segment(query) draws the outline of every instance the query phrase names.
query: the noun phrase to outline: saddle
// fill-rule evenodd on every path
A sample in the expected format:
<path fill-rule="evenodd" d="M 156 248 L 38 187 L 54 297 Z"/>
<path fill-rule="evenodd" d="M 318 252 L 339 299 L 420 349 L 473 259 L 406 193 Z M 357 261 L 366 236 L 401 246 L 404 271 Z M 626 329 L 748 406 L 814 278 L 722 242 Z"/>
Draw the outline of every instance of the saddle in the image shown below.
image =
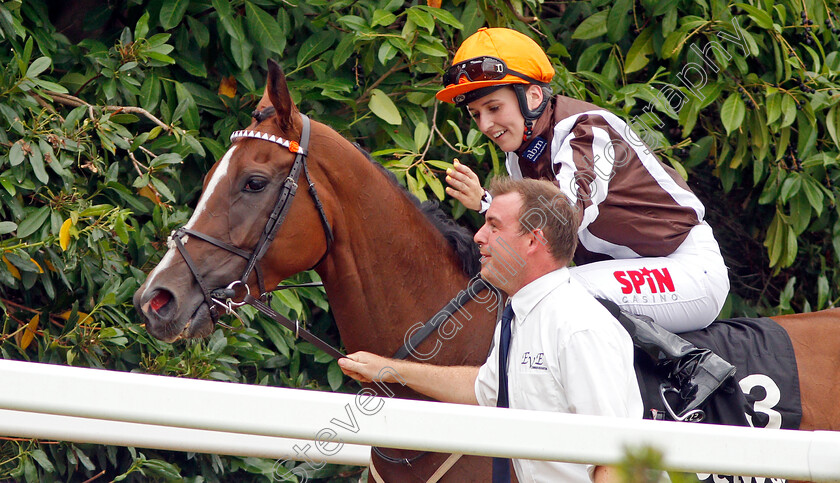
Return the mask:
<path fill-rule="evenodd" d="M 704 423 L 784 429 L 798 429 L 802 418 L 798 373 L 792 344 L 786 331 L 770 318 L 735 318 L 713 322 L 707 329 L 678 334 L 698 347 L 707 348 L 737 367 L 735 376 L 727 380 L 705 402 L 701 408 L 705 413 Z M 645 411 L 644 419 L 674 420 L 672 408 L 677 404 L 680 388 L 648 355 L 636 349 L 635 366 Z"/>

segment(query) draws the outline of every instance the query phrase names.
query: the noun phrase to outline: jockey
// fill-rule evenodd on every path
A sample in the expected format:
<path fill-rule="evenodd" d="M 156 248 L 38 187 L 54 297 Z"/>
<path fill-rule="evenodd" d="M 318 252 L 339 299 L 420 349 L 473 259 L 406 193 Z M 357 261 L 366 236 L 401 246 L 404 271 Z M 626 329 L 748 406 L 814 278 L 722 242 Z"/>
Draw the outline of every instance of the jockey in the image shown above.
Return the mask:
<path fill-rule="evenodd" d="M 717 317 L 729 291 L 728 272 L 710 226 L 703 220 L 705 208 L 679 175 L 659 160 L 622 118 L 592 104 L 552 93 L 549 83 L 556 72 L 543 50 L 530 38 L 513 30 L 502 28 L 481 28 L 462 43 L 443 79 L 444 88 L 436 94 L 437 99 L 466 109 L 481 131 L 506 152 L 506 168 L 511 178 L 534 178 L 552 180 L 568 198 L 580 219 L 579 241 L 570 275 L 595 296 L 616 303 L 622 311 L 645 317 L 632 317 L 636 330 L 630 330 L 635 345 L 665 365 L 673 376 L 683 383 L 684 414 L 700 405 L 706 397 L 734 372 L 734 367 L 707 349 L 700 349 L 673 333 L 705 328 Z M 469 208 L 484 213 L 491 200 L 473 171 L 457 161 L 447 173 L 447 193 Z"/>

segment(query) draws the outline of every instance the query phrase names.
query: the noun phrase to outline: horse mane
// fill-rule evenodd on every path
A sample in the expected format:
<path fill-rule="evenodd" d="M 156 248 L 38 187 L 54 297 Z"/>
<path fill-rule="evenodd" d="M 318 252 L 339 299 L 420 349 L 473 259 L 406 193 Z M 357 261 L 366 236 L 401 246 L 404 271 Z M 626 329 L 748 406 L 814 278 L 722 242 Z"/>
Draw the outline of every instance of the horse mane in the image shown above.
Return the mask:
<path fill-rule="evenodd" d="M 421 201 L 398 182 L 397 177 L 390 171 L 379 163 L 375 161 L 369 153 L 356 143 L 352 143 L 377 169 L 407 196 L 432 224 L 444 237 L 455 252 L 461 263 L 462 270 L 470 277 L 475 276 L 481 270 L 479 250 L 473 239 L 473 235 L 465 228 L 458 224 L 441 209 L 436 201 Z"/>
<path fill-rule="evenodd" d="M 440 208 L 438 203 L 433 201 L 426 201 L 422 202 L 401 185 L 393 173 L 372 158 L 370 154 L 356 142 L 352 143 L 367 160 L 372 164 L 401 191 L 443 236 L 454 251 L 460 262 L 462 270 L 470 277 L 477 275 L 481 268 L 479 250 L 473 240 L 473 235 L 465 228 L 455 222 Z M 258 123 L 275 115 L 275 108 L 270 106 L 260 110 L 255 110 L 250 114 Z"/>

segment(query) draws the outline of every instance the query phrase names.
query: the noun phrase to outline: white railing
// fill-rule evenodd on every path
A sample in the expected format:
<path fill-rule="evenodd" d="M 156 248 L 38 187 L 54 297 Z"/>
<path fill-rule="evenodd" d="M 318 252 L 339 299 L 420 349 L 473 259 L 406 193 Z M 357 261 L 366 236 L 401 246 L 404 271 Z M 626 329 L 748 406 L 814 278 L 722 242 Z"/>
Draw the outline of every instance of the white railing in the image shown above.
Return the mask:
<path fill-rule="evenodd" d="M 305 440 L 184 428 L 48 414 L 34 412 L 0 409 L 0 435 L 17 437 L 146 448 L 202 453 L 260 457 L 281 460 L 301 460 L 294 448 L 304 449 L 307 444 L 312 445 L 312 440 Z M 370 446 L 346 445 L 341 451 L 334 455 L 323 456 L 319 459 L 325 463 L 367 466 L 370 461 Z"/>
<path fill-rule="evenodd" d="M 308 440 L 312 446 L 303 459 L 319 461 L 352 450 L 350 444 L 549 460 L 609 464 L 621 461 L 627 448 L 649 446 L 661 452 L 668 470 L 805 479 L 817 481 L 840 480 L 840 432 L 759 429 L 696 424 L 620 419 L 450 404 L 266 387 L 0 360 L 0 408 L 34 413 L 198 430 L 209 439 L 207 431 Z M 241 451 L 219 447 L 212 451 L 229 454 L 246 454 Z M 116 444 L 143 446 L 125 438 Z"/>

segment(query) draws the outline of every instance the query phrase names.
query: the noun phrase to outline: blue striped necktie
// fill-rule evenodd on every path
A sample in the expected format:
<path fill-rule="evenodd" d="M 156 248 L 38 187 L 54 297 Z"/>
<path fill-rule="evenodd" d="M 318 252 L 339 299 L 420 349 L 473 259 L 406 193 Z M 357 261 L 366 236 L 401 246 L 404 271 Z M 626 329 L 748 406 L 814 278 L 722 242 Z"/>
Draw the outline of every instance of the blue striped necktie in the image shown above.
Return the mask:
<path fill-rule="evenodd" d="M 503 313 L 501 321 L 501 328 L 499 348 L 499 364 L 498 368 L 499 380 L 497 399 L 497 407 L 509 407 L 509 400 L 507 372 L 507 364 L 509 352 L 511 336 L 511 323 L 514 313 L 511 305 L 509 303 Z M 493 462 L 492 483 L 510 483 L 510 460 L 506 458 L 493 458 Z"/>

